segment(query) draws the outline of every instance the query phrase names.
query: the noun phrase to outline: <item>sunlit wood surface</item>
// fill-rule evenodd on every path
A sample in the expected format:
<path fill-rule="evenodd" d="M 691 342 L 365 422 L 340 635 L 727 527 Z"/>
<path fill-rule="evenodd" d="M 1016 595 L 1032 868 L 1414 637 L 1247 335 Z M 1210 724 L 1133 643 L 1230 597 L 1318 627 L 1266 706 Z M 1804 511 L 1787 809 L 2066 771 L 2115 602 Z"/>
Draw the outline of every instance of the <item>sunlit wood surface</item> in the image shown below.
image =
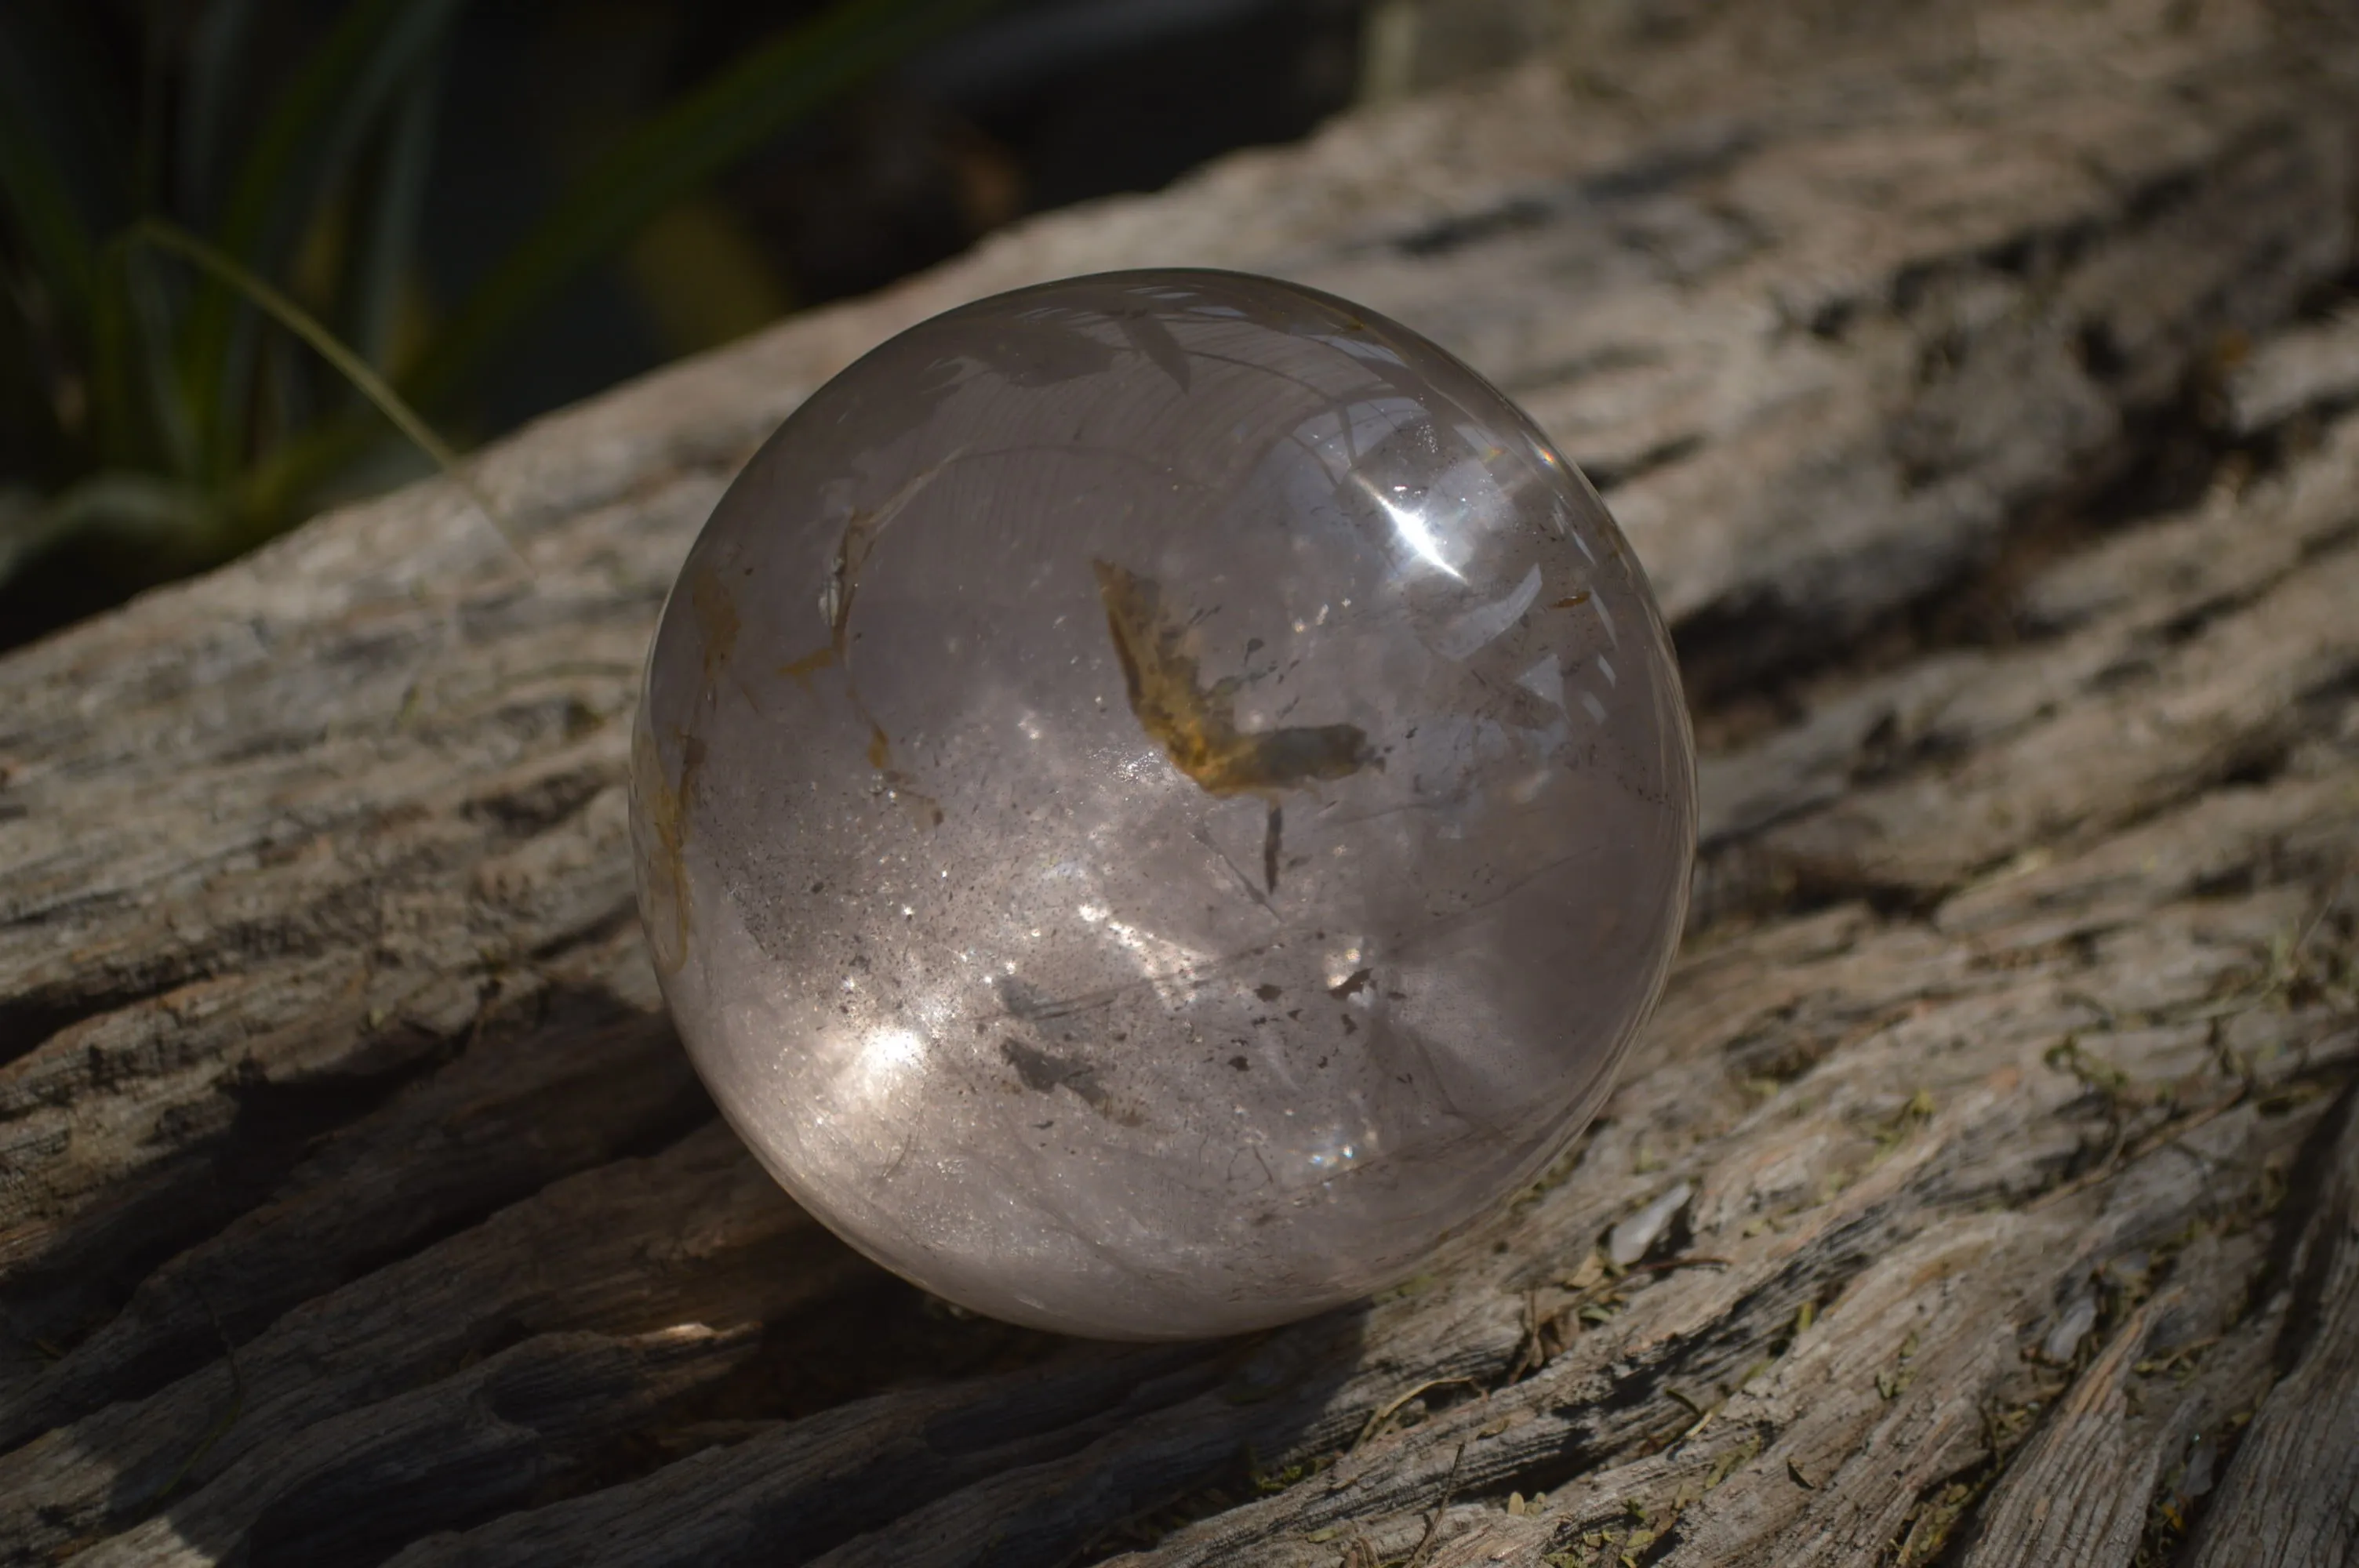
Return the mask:
<path fill-rule="evenodd" d="M 1763 4 L 1343 121 L 1308 146 L 1238 156 L 1168 192 L 1050 216 L 880 298 L 822 312 L 543 422 L 483 457 L 479 479 L 523 536 L 527 570 L 440 483 L 332 516 L 252 558 L 0 662 L 0 1563 L 471 1563 L 1190 1564 L 2321 1564 L 2349 1561 L 2359 1522 L 2359 348 L 2354 29 L 2331 8 L 2093 2 L 2004 9 Z M 1653 573 L 1685 652 L 1705 755 L 1705 848 L 1687 952 L 1606 1115 L 1549 1178 L 1386 1298 L 1248 1342 L 1140 1349 L 1067 1344 L 949 1314 L 859 1260 L 799 1214 L 716 1122 L 659 1014 L 630 898 L 623 776 L 637 662 L 673 566 L 737 464 L 807 390 L 894 329 L 974 294 L 1078 270 L 1183 262 L 1275 271 L 1369 303 L 1449 344 L 1516 395 L 1597 479 Z"/>

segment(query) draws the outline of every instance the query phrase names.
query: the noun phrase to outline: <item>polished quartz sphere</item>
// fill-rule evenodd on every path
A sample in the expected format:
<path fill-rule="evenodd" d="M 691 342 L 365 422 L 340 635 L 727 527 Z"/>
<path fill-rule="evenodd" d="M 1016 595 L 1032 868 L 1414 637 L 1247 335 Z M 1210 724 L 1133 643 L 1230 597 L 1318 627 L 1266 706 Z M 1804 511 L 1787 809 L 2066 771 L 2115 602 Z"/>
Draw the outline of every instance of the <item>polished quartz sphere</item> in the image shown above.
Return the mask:
<path fill-rule="evenodd" d="M 1079 1334 L 1146 1339 L 1234 1333 L 1310 1314 L 1402 1279 L 1433 1248 L 1530 1181 L 1584 1127 L 1661 986 L 1681 923 L 1695 837 L 1691 743 L 1669 640 L 1640 566 L 1592 489 L 1506 397 L 1418 334 L 1340 299 L 1266 277 L 1177 270 L 1078 278 L 995 297 L 929 319 L 879 347 L 810 396 L 734 481 L 688 556 L 655 638 L 634 741 L 633 822 L 643 918 L 677 1028 L 725 1116 L 792 1195 L 856 1249 L 939 1294 L 990 1315 Z"/>

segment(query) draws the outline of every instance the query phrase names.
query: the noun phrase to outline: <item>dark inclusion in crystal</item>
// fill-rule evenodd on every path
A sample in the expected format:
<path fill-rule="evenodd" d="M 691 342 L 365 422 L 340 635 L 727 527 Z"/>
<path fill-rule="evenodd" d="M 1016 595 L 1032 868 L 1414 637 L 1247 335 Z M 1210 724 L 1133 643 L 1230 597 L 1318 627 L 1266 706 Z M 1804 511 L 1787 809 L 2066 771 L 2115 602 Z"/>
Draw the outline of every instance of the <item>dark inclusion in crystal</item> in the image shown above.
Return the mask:
<path fill-rule="evenodd" d="M 1188 628 L 1167 615 L 1158 584 L 1101 559 L 1093 564 L 1131 708 L 1147 732 L 1162 743 L 1176 767 L 1214 795 L 1259 795 L 1268 801 L 1263 859 L 1265 888 L 1275 892 L 1282 853 L 1283 814 L 1277 793 L 1316 781 L 1339 779 L 1376 762 L 1363 730 L 1353 724 L 1278 728 L 1253 733 L 1238 730 L 1234 703 L 1242 680 L 1230 676 L 1206 688 L 1188 647 Z"/>

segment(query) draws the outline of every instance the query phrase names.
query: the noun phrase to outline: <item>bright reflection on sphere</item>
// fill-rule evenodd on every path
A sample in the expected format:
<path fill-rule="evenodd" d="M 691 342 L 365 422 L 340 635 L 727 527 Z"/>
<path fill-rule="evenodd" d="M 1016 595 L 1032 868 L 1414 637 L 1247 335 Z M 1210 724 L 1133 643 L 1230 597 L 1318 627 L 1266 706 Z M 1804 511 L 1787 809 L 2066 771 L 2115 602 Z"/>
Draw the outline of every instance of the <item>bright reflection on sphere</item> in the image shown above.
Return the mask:
<path fill-rule="evenodd" d="M 1425 1252 L 1529 1181 L 1585 1124 L 1660 986 L 1682 917 L 1694 833 L 1691 747 L 1669 646 L 1642 571 L 1595 495 L 1506 397 L 1416 333 L 1326 295 L 1237 274 L 1163 271 L 1071 280 L 984 300 L 912 328 L 822 387 L 781 427 L 721 503 L 686 560 L 652 649 L 634 748 L 634 823 L 643 915 L 679 1032 L 730 1121 L 798 1200 L 862 1251 L 940 1294 L 995 1316 L 1087 1335 L 1155 1338 L 1244 1331 L 1337 1305 L 1407 1275 Z"/>

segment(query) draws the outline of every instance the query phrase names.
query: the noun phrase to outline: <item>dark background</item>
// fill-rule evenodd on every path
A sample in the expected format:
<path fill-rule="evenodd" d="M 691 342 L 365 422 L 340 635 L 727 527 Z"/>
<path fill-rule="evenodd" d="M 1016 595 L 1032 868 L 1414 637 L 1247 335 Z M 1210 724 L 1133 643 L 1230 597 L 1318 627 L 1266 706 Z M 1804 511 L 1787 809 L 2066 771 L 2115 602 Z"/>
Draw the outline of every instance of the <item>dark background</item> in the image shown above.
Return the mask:
<path fill-rule="evenodd" d="M 1009 0 L 904 54 L 672 204 L 599 264 L 550 294 L 458 395 L 422 412 L 461 450 L 668 360 L 737 338 L 788 312 L 873 289 L 950 256 L 1020 216 L 1110 193 L 1152 190 L 1226 149 L 1298 138 L 1353 98 L 1362 54 L 1363 0 Z M 382 368 L 395 380 L 404 344 L 429 329 L 618 136 L 785 31 L 830 9 L 820 0 L 478 0 L 462 11 L 435 59 L 430 162 Z M 0 648 L 21 643 L 173 576 L 207 568 L 324 505 L 431 471 L 416 449 L 388 438 L 318 495 L 244 529 L 230 545 L 102 525 L 44 533 L 0 564 Z M 72 34 L 119 138 L 162 171 L 154 185 L 166 215 L 202 232 L 202 204 L 172 186 L 171 99 L 203 17 L 222 0 L 8 0 L 19 68 L 38 85 L 58 37 Z M 272 96 L 321 47 L 349 0 L 254 0 L 230 136 L 260 122 Z M 95 465 L 45 417 L 0 418 L 0 495 L 53 498 Z M 34 330 L 12 331 L 0 351 L 34 356 L 27 381 L 79 375 L 71 331 L 46 342 L 19 207 L 0 203 L 0 267 Z M 316 401 L 353 397 L 317 359 L 279 343 Z M 300 257 L 269 280 L 300 297 Z"/>
<path fill-rule="evenodd" d="M 1350 99 L 1357 63 L 1357 0 L 1035 0 L 1009 5 L 934 45 L 734 168 L 684 222 L 670 214 L 601 275 L 558 305 L 485 395 L 486 425 L 502 428 L 670 358 L 737 335 L 779 312 L 869 291 L 955 254 L 1012 218 L 1110 193 L 1152 190 L 1228 148 L 1296 139 Z M 545 199 L 605 133 L 705 77 L 813 3 L 508 0 L 481 7 L 463 23 L 452 64 L 446 132 L 425 227 L 425 268 L 440 287 L 453 290 L 520 228 L 521 210 Z"/>

